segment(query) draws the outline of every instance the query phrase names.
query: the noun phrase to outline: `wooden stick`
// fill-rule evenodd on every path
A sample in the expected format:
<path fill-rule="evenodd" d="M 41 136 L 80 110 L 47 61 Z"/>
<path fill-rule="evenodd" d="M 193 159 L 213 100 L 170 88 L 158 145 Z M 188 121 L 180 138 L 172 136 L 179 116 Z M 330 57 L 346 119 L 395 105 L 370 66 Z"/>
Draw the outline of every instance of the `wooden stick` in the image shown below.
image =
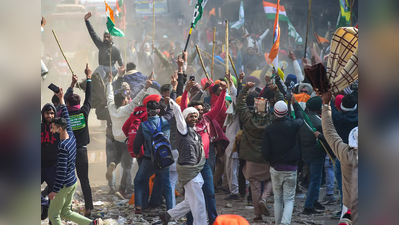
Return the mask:
<path fill-rule="evenodd" d="M 354 0 L 351 0 L 350 13 L 350 25 L 352 28 L 352 9 L 354 2 Z"/>
<path fill-rule="evenodd" d="M 200 51 L 204 53 L 209 57 L 211 57 L 211 55 L 207 52 L 203 50 L 200 48 L 199 49 Z M 222 62 L 216 58 L 213 59 L 215 60 L 220 63 L 220 64 L 224 66 L 226 64 Z"/>
<path fill-rule="evenodd" d="M 308 38 L 309 24 L 310 20 L 311 6 L 312 0 L 309 0 L 309 4 L 308 17 L 307 25 L 306 38 L 304 52 L 304 58 L 306 58 L 306 51 Z"/>
<path fill-rule="evenodd" d="M 235 68 L 235 66 L 232 59 L 231 55 L 229 53 L 229 59 L 231 64 L 236 76 L 237 79 L 238 77 L 238 76 L 237 72 Z"/>
<path fill-rule="evenodd" d="M 216 31 L 216 27 L 214 27 L 213 32 L 213 44 L 212 57 L 211 72 L 211 78 L 213 81 L 213 77 L 214 71 L 213 72 L 214 66 L 214 57 L 215 45 Z"/>
<path fill-rule="evenodd" d="M 154 45 L 155 33 L 155 0 L 153 3 L 153 36 L 152 45 Z"/>
<path fill-rule="evenodd" d="M 225 70 L 227 74 L 229 71 L 229 62 L 228 64 L 229 58 L 229 49 L 228 28 L 229 30 L 228 24 L 228 20 L 225 20 L 225 41 L 226 49 L 225 66 Z M 228 88 L 229 92 L 230 90 L 230 82 L 227 82 Z"/>
<path fill-rule="evenodd" d="M 199 50 L 198 45 L 195 45 L 197 53 L 199 57 L 201 64 L 201 65 L 208 80 L 210 80 L 209 76 L 204 65 L 202 57 Z"/>
<path fill-rule="evenodd" d="M 69 63 L 67 58 L 66 57 L 60 44 L 54 30 L 52 30 L 52 32 L 58 45 L 63 56 L 65 60 L 66 61 L 69 68 L 73 76 L 74 73 Z"/>

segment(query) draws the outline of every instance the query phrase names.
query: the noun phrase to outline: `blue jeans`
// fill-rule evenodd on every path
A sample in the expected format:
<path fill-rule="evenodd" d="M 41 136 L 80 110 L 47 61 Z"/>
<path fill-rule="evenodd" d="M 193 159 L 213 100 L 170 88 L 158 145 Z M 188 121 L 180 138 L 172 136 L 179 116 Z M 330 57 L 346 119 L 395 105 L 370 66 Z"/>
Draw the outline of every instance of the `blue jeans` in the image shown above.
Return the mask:
<path fill-rule="evenodd" d="M 160 178 L 162 188 L 164 191 L 167 209 L 168 210 L 172 208 L 172 192 L 170 184 L 169 175 L 169 167 L 159 170 L 155 168 L 151 160 L 144 159 L 140 166 L 138 171 L 134 180 L 135 196 L 135 205 L 140 206 L 144 209 L 148 208 L 148 199 L 143 199 L 143 196 L 149 196 L 148 182 L 150 177 L 155 173 L 156 177 Z M 154 189 L 153 192 L 154 194 Z"/>
<path fill-rule="evenodd" d="M 159 206 L 162 198 L 163 188 L 162 189 L 161 179 L 160 177 L 156 175 L 154 181 L 153 189 L 152 191 L 151 198 L 149 204 L 149 206 L 154 207 Z M 172 191 L 173 193 L 173 190 Z M 172 195 L 173 197 L 173 194 Z"/>
<path fill-rule="evenodd" d="M 324 160 L 325 156 L 321 158 L 311 159 L 304 159 L 304 161 L 309 168 L 310 170 L 310 181 L 308 189 L 307 196 L 305 203 L 305 208 L 313 208 L 313 203 L 319 199 L 319 195 L 321 182 L 322 177 Z"/>
<path fill-rule="evenodd" d="M 115 149 L 115 145 L 112 141 L 112 140 L 107 137 L 106 140 L 106 163 L 107 169 L 109 165 L 113 160 Z M 108 180 L 108 186 L 111 187 L 115 187 L 116 185 L 115 177 L 115 173 L 113 173 L 112 178 L 109 182 Z"/>
<path fill-rule="evenodd" d="M 119 191 L 122 191 L 126 193 L 133 193 L 132 180 L 131 172 L 133 161 L 133 159 L 130 154 L 126 143 L 117 141 L 115 141 L 115 147 L 114 156 L 112 161 L 117 165 L 120 163 L 122 168 L 122 175 L 121 182 L 119 187 Z"/>
<path fill-rule="evenodd" d="M 337 181 L 339 192 L 340 190 L 341 198 L 341 207 L 342 209 L 343 200 L 342 202 L 343 198 L 342 185 L 342 180 L 341 165 L 340 160 L 339 162 L 338 157 L 335 161 L 335 166 L 334 170 L 335 174 L 335 177 Z"/>
<path fill-rule="evenodd" d="M 215 170 L 216 157 L 214 145 L 213 143 L 210 143 L 209 148 L 209 158 L 207 160 L 209 165 L 211 169 L 212 174 L 214 174 Z M 205 181 L 205 178 L 204 179 Z"/>
<path fill-rule="evenodd" d="M 204 184 L 203 184 L 202 188 L 205 198 L 206 207 L 208 214 L 209 224 L 213 224 L 217 216 L 216 204 L 214 188 L 213 181 L 213 177 L 210 165 L 209 166 L 208 159 L 207 159 L 205 164 L 202 170 L 201 169 L 201 174 L 204 180 Z M 193 218 L 191 212 L 187 214 L 187 225 L 192 225 L 193 223 Z"/>
<path fill-rule="evenodd" d="M 328 155 L 325 159 L 325 165 L 326 183 L 326 194 L 330 195 L 334 194 L 334 179 L 335 181 L 334 168 L 332 160 L 331 162 Z"/>

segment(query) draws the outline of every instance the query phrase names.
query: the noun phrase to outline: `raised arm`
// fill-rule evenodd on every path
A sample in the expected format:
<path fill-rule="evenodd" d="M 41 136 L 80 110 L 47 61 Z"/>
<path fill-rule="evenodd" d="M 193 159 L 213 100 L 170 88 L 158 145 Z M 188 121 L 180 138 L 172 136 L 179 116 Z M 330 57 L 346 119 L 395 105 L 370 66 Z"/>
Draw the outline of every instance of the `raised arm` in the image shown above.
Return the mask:
<path fill-rule="evenodd" d="M 88 63 L 87 62 L 85 71 L 86 77 L 86 83 L 85 100 L 82 109 L 82 111 L 84 111 L 88 114 L 90 111 L 91 107 L 91 103 L 92 87 L 92 82 L 91 78 L 92 72 L 89 67 Z"/>
<path fill-rule="evenodd" d="M 91 12 L 89 12 L 85 15 L 84 19 L 85 18 L 86 27 L 87 27 L 89 34 L 97 48 L 99 49 L 103 44 L 103 43 L 101 39 L 96 33 L 93 28 L 88 19 L 91 17 Z"/>
<path fill-rule="evenodd" d="M 159 49 L 154 47 L 154 51 L 157 56 L 158 56 L 162 63 L 167 69 L 170 65 L 169 63 L 170 63 L 168 59 L 161 53 Z"/>
<path fill-rule="evenodd" d="M 228 85 L 224 84 L 223 89 L 219 96 L 217 101 L 215 107 L 210 110 L 206 115 L 210 117 L 211 120 L 213 120 L 219 115 L 222 108 L 225 107 L 226 103 L 225 104 L 226 92 L 227 86 Z M 220 83 L 222 87 L 222 83 L 224 83 L 224 81 L 223 81 Z"/>
<path fill-rule="evenodd" d="M 176 102 L 171 99 L 170 98 L 169 103 L 170 108 L 172 108 L 176 120 L 176 124 L 178 131 L 181 133 L 179 134 L 185 135 L 188 133 L 187 126 L 187 124 L 184 117 L 183 117 L 181 108 L 180 107 Z"/>
<path fill-rule="evenodd" d="M 267 30 L 259 37 L 261 41 L 264 39 L 269 32 L 269 29 L 265 29 Z"/>

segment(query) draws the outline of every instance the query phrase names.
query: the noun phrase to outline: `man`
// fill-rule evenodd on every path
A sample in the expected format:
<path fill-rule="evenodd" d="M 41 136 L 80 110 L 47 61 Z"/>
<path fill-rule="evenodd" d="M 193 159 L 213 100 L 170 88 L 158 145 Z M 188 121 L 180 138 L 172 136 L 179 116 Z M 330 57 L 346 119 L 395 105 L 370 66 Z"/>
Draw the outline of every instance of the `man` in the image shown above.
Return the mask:
<path fill-rule="evenodd" d="M 336 131 L 343 141 L 344 143 L 348 144 L 348 137 L 351 130 L 358 126 L 357 98 L 350 94 L 345 96 L 342 99 L 340 107 L 341 107 L 341 111 L 338 111 L 335 105 L 331 107 L 332 109 L 332 117 Z M 341 195 L 341 204 L 343 201 L 343 186 L 341 168 L 341 163 L 338 158 L 335 162 L 335 175 L 337 182 Z M 336 219 L 343 216 L 344 212 L 339 211 L 334 217 Z"/>
<path fill-rule="evenodd" d="M 84 215 L 88 218 L 91 214 L 91 210 L 94 208 L 92 200 L 92 194 L 88 174 L 88 166 L 87 146 L 90 142 L 90 139 L 88 125 L 88 119 L 91 108 L 91 95 L 92 85 L 91 78 L 92 72 L 86 63 L 85 75 L 86 73 L 86 91 L 84 104 L 81 108 L 80 103 L 80 96 L 76 94 L 73 94 L 73 88 L 78 80 L 77 76 L 73 75 L 71 86 L 69 87 L 65 96 L 66 98 L 66 103 L 71 122 L 71 126 L 75 137 L 77 146 L 76 157 L 76 169 L 78 177 L 80 181 L 83 194 L 85 201 L 85 206 L 86 210 Z"/>
<path fill-rule="evenodd" d="M 108 73 L 107 96 L 107 104 L 112 123 L 112 133 L 115 139 L 114 146 L 115 148 L 112 161 L 109 165 L 106 174 L 106 178 L 109 182 L 113 176 L 113 171 L 120 162 L 123 170 L 119 191 L 115 194 L 122 199 L 129 198 L 133 191 L 131 177 L 131 171 L 133 160 L 128 150 L 126 143 L 125 144 L 126 137 L 124 134 L 122 129 L 123 125 L 133 111 L 135 107 L 139 106 L 139 103 L 143 98 L 147 90 L 152 84 L 152 78 L 150 77 L 145 88 L 142 89 L 129 104 L 126 96 L 122 93 L 118 93 L 114 95 L 112 84 L 112 75 Z"/>
<path fill-rule="evenodd" d="M 238 199 L 239 189 L 239 185 L 238 181 L 239 171 L 238 172 L 239 165 L 239 161 L 238 152 L 233 152 L 233 147 L 235 142 L 236 136 L 240 129 L 240 125 L 239 114 L 235 112 L 237 101 L 237 90 L 233 83 L 231 79 L 231 74 L 229 73 L 226 77 L 229 82 L 230 80 L 230 90 L 229 95 L 231 96 L 232 102 L 226 112 L 227 114 L 226 119 L 224 123 L 226 126 L 226 135 L 229 140 L 229 144 L 225 150 L 226 158 L 226 169 L 225 167 L 229 188 L 230 192 L 230 196 L 224 199 L 227 200 L 231 200 Z M 240 73 L 239 77 L 241 81 L 245 77 L 245 73 Z"/>
<path fill-rule="evenodd" d="M 146 196 L 144 188 L 148 183 L 149 178 L 155 173 L 157 178 L 160 182 L 161 188 L 164 192 L 167 208 L 168 209 L 172 209 L 172 190 L 170 185 L 169 174 L 169 167 L 161 169 L 156 169 L 153 164 L 151 160 L 151 152 L 153 147 L 152 138 L 152 133 L 150 129 L 142 122 L 139 127 L 136 137 L 134 141 L 134 146 L 133 148 L 136 155 L 138 155 L 142 145 L 144 148 L 144 159 L 141 164 L 134 180 L 135 194 L 135 210 L 136 214 L 140 214 L 142 210 L 142 195 Z M 148 126 L 152 126 L 152 129 L 156 130 L 157 126 L 161 123 L 161 129 L 163 134 L 169 139 L 170 135 L 170 126 L 168 121 L 164 118 L 159 116 L 160 110 L 160 103 L 156 101 L 149 101 L 146 106 L 148 118 L 147 117 Z"/>
<path fill-rule="evenodd" d="M 310 181 L 304 208 L 303 213 L 308 215 L 312 214 L 316 214 L 321 212 L 325 210 L 325 207 L 321 205 L 318 201 L 321 182 L 322 178 L 323 166 L 325 160 L 326 152 L 316 138 L 313 130 L 310 126 L 310 124 L 304 124 L 300 129 L 298 137 L 299 137 L 302 158 L 310 171 Z M 322 98 L 316 96 L 309 99 L 306 103 L 306 107 L 309 111 L 307 114 L 312 125 L 318 132 L 322 132 L 321 121 L 320 117 L 318 115 L 321 109 L 322 105 Z"/>
<path fill-rule="evenodd" d="M 41 113 L 42 114 L 41 133 L 41 183 L 46 182 L 47 184 L 47 189 L 51 191 L 55 182 L 56 176 L 56 167 L 58 147 L 57 147 L 59 140 L 59 135 L 56 133 L 53 134 L 51 131 L 51 122 L 57 113 L 56 107 L 52 103 L 48 103 L 43 106 Z M 47 196 L 47 191 L 43 192 L 43 197 Z"/>
<path fill-rule="evenodd" d="M 206 163 L 204 151 L 201 137 L 194 128 L 197 123 L 198 117 L 200 114 L 196 108 L 192 107 L 188 107 L 182 112 L 177 103 L 170 99 L 170 106 L 173 110 L 176 120 L 177 129 L 176 138 L 179 154 L 178 161 L 176 165 L 179 179 L 179 182 L 185 187 L 185 198 L 182 202 L 178 204 L 172 209 L 161 213 L 160 217 L 163 225 L 167 225 L 169 220 L 174 219 L 178 219 L 182 217 L 187 213 L 191 211 L 194 217 L 193 224 L 198 225 L 202 225 L 207 224 L 205 201 L 203 192 L 201 189 L 204 183 L 204 180 L 200 172 Z"/>
<path fill-rule="evenodd" d="M 299 130 L 303 124 L 303 116 L 299 105 L 296 101 L 294 96 L 292 96 L 291 103 L 294 107 L 296 119 L 292 119 L 287 116 L 288 112 L 288 105 L 283 101 L 279 101 L 274 104 L 274 112 L 276 119 L 265 129 L 263 138 L 262 149 L 262 154 L 265 160 L 270 162 L 271 167 L 270 171 L 272 179 L 274 198 L 274 211 L 276 224 L 291 224 L 291 220 L 293 211 L 295 197 L 298 163 L 300 159 L 300 153 L 296 142 Z"/>
<path fill-rule="evenodd" d="M 98 61 L 99 67 L 93 73 L 99 73 L 103 80 L 106 80 L 107 75 L 110 70 L 110 66 L 111 66 L 112 74 L 116 75 L 118 71 L 115 67 L 115 63 L 117 62 L 121 68 L 124 64 L 120 50 L 114 45 L 113 40 L 109 32 L 104 32 L 103 40 L 97 35 L 89 21 L 89 18 L 93 15 L 89 11 L 84 17 L 87 29 L 94 43 L 99 50 L 98 57 Z M 110 53 L 111 55 L 111 65 L 110 64 Z M 111 52 L 109 51 L 111 47 Z"/>
<path fill-rule="evenodd" d="M 335 130 L 332 117 L 332 111 L 330 104 L 332 97 L 331 91 L 322 94 L 323 103 L 322 114 L 322 124 L 324 136 L 337 158 L 336 162 L 340 161 L 342 168 L 343 184 L 342 182 L 343 203 L 341 217 L 346 213 L 346 211 L 352 207 L 351 200 L 355 198 L 355 196 L 351 196 L 352 190 L 352 174 L 353 170 L 357 167 L 358 149 L 358 127 L 353 128 L 345 139 L 346 139 L 348 143 L 345 142 L 343 138 L 341 138 L 337 130 Z"/>
<path fill-rule="evenodd" d="M 131 99 L 134 99 L 140 91 L 141 90 L 145 87 L 148 77 L 142 74 L 141 72 L 137 71 L 136 64 L 132 62 L 128 62 L 126 65 L 126 73 L 123 68 L 119 68 L 118 71 L 118 75 L 117 79 L 113 82 L 113 86 L 114 90 L 117 90 L 123 87 L 123 82 L 126 82 L 130 87 L 130 92 L 126 94 L 130 95 Z M 159 91 L 160 90 L 160 86 L 156 81 L 152 81 L 151 89 L 152 88 L 153 88 Z"/>
<path fill-rule="evenodd" d="M 146 42 L 149 38 L 149 36 L 146 36 L 140 46 L 140 50 L 138 56 L 138 63 L 140 71 L 141 71 L 145 74 L 150 74 L 153 68 L 153 61 L 150 46 L 150 44 Z"/>
<path fill-rule="evenodd" d="M 255 215 L 254 222 L 262 222 L 262 214 L 269 217 L 270 213 L 267 208 L 266 201 L 270 195 L 272 190 L 272 185 L 270 173 L 270 164 L 262 158 L 262 143 L 263 133 L 265 129 L 271 122 L 272 118 L 266 105 L 258 108 L 256 103 L 254 111 L 249 110 L 246 101 L 249 90 L 254 87 L 255 83 L 248 82 L 239 95 L 237 102 L 237 107 L 236 112 L 239 116 L 243 124 L 243 128 L 241 140 L 239 158 L 246 161 L 243 171 L 244 176 L 250 183 Z M 273 91 L 277 99 L 279 100 L 283 99 L 281 92 L 279 92 L 276 85 L 269 86 Z M 263 194 L 261 190 L 261 182 L 265 182 Z M 259 102 L 259 99 L 255 99 L 256 102 Z"/>
<path fill-rule="evenodd" d="M 214 108 L 211 109 L 208 113 L 204 114 L 204 110 L 203 103 L 196 101 L 191 101 L 188 107 L 193 107 L 197 109 L 199 113 L 198 121 L 194 128 L 201 136 L 202 141 L 204 146 L 204 150 L 206 159 L 210 158 L 209 157 L 211 139 L 213 135 L 209 133 L 212 131 L 212 122 L 219 114 L 222 108 L 225 107 L 225 100 L 227 85 L 223 80 L 221 83 L 222 91 L 219 96 L 218 100 Z M 204 180 L 203 191 L 205 196 L 208 214 L 209 222 L 212 225 L 217 216 L 216 206 L 214 185 L 212 171 L 207 159 L 205 164 L 202 170 L 201 169 L 201 174 Z M 195 85 L 195 81 L 189 81 L 184 92 L 182 96 L 181 105 L 183 112 L 187 107 L 187 101 L 188 91 Z"/>
<path fill-rule="evenodd" d="M 62 114 L 62 118 L 53 118 L 51 122 L 52 124 L 51 132 L 60 134 L 60 142 L 58 145 L 56 181 L 49 196 L 51 200 L 48 213 L 50 221 L 53 225 L 63 225 L 60 216 L 64 219 L 69 220 L 82 225 L 102 225 L 103 223 L 101 219 L 97 219 L 93 221 L 72 211 L 71 209 L 73 198 L 77 185 L 77 181 L 75 173 L 76 147 L 76 140 L 74 135 L 72 129 L 66 105 L 64 103 L 64 94 L 61 87 L 57 95 L 59 97 Z"/>
<path fill-rule="evenodd" d="M 138 53 L 135 47 L 136 41 L 134 40 L 129 40 L 128 45 L 126 50 L 127 52 L 127 60 L 130 62 L 132 62 L 137 65 L 138 63 Z"/>
<path fill-rule="evenodd" d="M 156 80 L 160 83 L 167 83 L 169 80 L 169 75 L 174 73 L 175 69 L 174 62 L 157 48 L 156 48 L 154 44 L 152 47 L 154 51 L 154 52 L 158 57 L 162 64 L 158 68 L 154 68 L 157 75 Z M 156 64 L 154 64 L 158 66 L 160 65 Z"/>

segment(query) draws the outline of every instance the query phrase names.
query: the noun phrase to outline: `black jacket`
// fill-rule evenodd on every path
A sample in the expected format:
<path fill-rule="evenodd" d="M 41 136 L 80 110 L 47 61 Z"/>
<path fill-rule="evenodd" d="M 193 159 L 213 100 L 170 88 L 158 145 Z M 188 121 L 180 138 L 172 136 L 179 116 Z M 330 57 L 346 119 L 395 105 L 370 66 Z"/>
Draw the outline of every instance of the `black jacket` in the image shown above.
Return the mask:
<path fill-rule="evenodd" d="M 86 83 L 86 87 L 85 100 L 83 105 L 79 110 L 71 111 L 68 110 L 69 112 L 70 121 L 73 132 L 76 139 L 76 143 L 77 147 L 85 146 L 86 145 L 90 143 L 89 131 L 88 126 L 88 117 L 90 112 L 91 106 L 91 99 L 92 81 L 91 83 L 90 81 Z"/>
<path fill-rule="evenodd" d="M 49 107 L 47 106 L 49 106 L 54 110 L 55 116 L 56 118 L 57 112 L 57 111 L 55 107 L 52 103 L 47 103 L 42 109 L 41 114 L 42 112 L 41 134 L 41 168 L 47 168 L 56 165 L 57 161 L 58 147 L 59 139 L 59 135 L 58 133 L 52 134 L 51 131 L 51 123 L 47 123 L 44 117 L 44 109 Z"/>
<path fill-rule="evenodd" d="M 298 137 L 299 139 L 300 147 L 303 159 L 310 159 L 323 158 L 327 155 L 321 144 L 317 145 L 317 140 L 314 134 L 314 133 L 308 125 L 304 123 L 301 128 L 300 128 Z M 322 132 L 321 119 L 317 114 L 317 113 L 311 111 L 307 114 L 313 126 L 317 131 Z"/>
<path fill-rule="evenodd" d="M 302 112 L 298 103 L 293 105 L 295 112 L 296 119 L 292 119 L 286 116 L 282 118 L 276 118 L 270 125 L 266 127 L 263 137 L 262 150 L 262 155 L 266 161 L 270 162 L 271 166 L 278 165 L 297 165 L 297 163 L 300 158 L 300 154 L 299 147 L 297 141 L 297 135 L 302 125 L 304 124 Z"/>
<path fill-rule="evenodd" d="M 94 43 L 99 50 L 98 57 L 98 61 L 99 65 L 108 66 L 110 66 L 110 48 L 109 44 L 105 44 L 101 39 L 96 33 L 88 20 L 86 20 L 86 25 L 89 33 Z M 112 50 L 111 59 L 112 65 L 114 65 L 117 61 L 120 67 L 124 64 L 120 50 L 115 46 L 111 42 L 111 52 Z"/>

